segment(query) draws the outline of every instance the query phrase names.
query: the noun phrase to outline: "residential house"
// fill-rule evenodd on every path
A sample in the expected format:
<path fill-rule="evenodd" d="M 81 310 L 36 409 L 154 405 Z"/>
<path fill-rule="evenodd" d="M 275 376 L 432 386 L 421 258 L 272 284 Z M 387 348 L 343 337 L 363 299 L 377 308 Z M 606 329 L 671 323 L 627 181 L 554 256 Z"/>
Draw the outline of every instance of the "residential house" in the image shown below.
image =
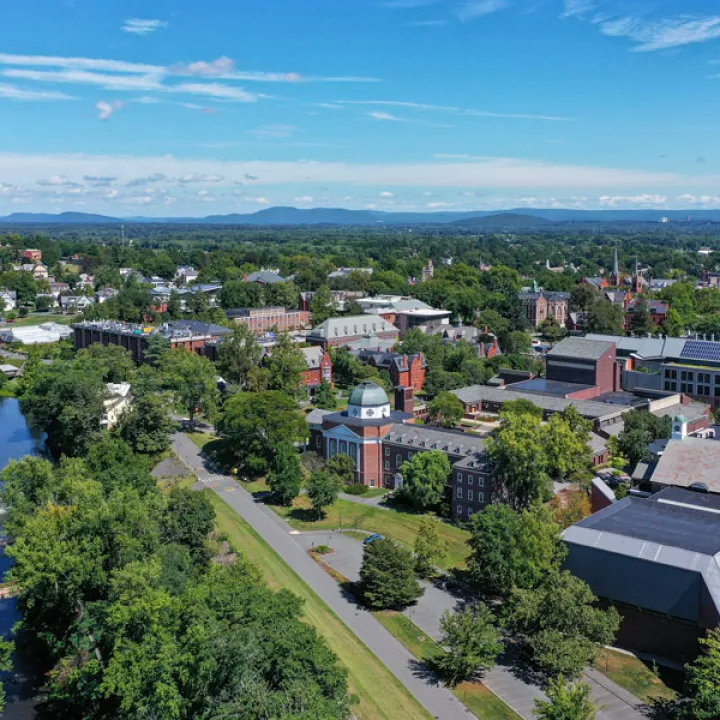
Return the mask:
<path fill-rule="evenodd" d="M 41 263 L 43 258 L 43 254 L 41 250 L 37 249 L 26 249 L 21 252 L 21 258 L 28 261 L 29 263 L 36 264 Z"/>
<path fill-rule="evenodd" d="M 363 362 L 379 370 L 386 370 L 389 374 L 394 387 L 412 387 L 414 394 L 422 391 L 427 371 L 427 364 L 423 354 L 408 355 L 391 352 L 379 352 L 369 349 L 355 351 L 353 354 Z"/>
<path fill-rule="evenodd" d="M 332 361 L 328 352 L 319 346 L 307 348 L 301 348 L 307 364 L 307 370 L 303 372 L 303 384 L 307 387 L 314 390 L 324 382 L 333 386 Z"/>
<path fill-rule="evenodd" d="M 108 396 L 104 401 L 104 416 L 100 424 L 109 429 L 113 429 L 119 422 L 123 414 L 130 408 L 132 401 L 131 383 L 123 382 L 125 383 L 108 383 L 106 386 L 108 392 Z"/>
<path fill-rule="evenodd" d="M 94 299 L 87 296 L 62 296 L 59 298 L 61 310 L 64 314 L 75 314 L 83 312 L 88 307 L 94 303 Z"/>
<path fill-rule="evenodd" d="M 180 284 L 189 285 L 195 282 L 199 276 L 199 272 L 195 270 L 192 266 L 179 266 L 176 270 L 174 280 Z"/>
<path fill-rule="evenodd" d="M 265 270 L 264 268 L 259 271 L 254 272 L 249 274 L 245 277 L 245 281 L 249 283 L 255 283 L 261 285 L 267 285 L 287 282 L 287 279 L 279 275 L 277 271 Z"/>
<path fill-rule="evenodd" d="M 9 290 L 5 288 L 0 288 L 0 301 L 3 308 L 3 312 L 14 310 L 17 306 L 17 292 L 13 290 Z"/>

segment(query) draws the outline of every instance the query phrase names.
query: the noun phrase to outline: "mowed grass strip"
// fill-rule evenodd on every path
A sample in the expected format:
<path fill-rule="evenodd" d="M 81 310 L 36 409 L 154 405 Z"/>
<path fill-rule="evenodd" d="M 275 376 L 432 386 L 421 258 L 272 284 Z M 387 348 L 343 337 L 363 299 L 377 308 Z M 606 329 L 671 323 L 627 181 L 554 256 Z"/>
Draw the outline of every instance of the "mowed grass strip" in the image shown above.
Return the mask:
<path fill-rule="evenodd" d="M 407 649 L 421 661 L 431 661 L 440 652 L 440 647 L 435 640 L 426 634 L 402 613 L 391 611 L 381 611 L 372 613 Z M 521 720 L 520 716 L 484 685 L 479 682 L 465 682 L 452 689 L 457 697 L 474 715 L 482 720 Z"/>
<path fill-rule="evenodd" d="M 269 585 L 276 590 L 287 589 L 305 600 L 304 619 L 321 634 L 349 672 L 350 690 L 360 700 L 353 710 L 354 716 L 360 720 L 431 720 L 431 716 L 383 664 L 255 531 L 216 494 L 206 490 L 215 509 L 218 529 L 225 533 L 235 548 L 244 552 L 262 571 Z"/>
<path fill-rule="evenodd" d="M 657 666 L 657 672 L 650 666 L 637 657 L 608 649 L 603 650 L 594 664 L 595 668 L 632 694 L 644 702 L 649 703 L 655 700 L 672 700 L 676 698 L 683 687 L 684 675 L 683 671 Z"/>
<path fill-rule="evenodd" d="M 339 499 L 325 511 L 325 518 L 315 519 L 310 502 L 306 496 L 298 496 L 291 507 L 271 506 L 273 510 L 287 521 L 293 528 L 303 531 L 327 530 L 340 528 L 348 530 L 354 528 L 380 533 L 410 548 L 414 545 L 423 515 L 391 509 L 386 509 L 345 500 Z M 447 543 L 448 552 L 441 565 L 442 569 L 464 568 L 469 549 L 467 544 L 470 536 L 468 532 L 446 522 L 438 522 L 440 537 Z M 267 485 L 262 481 L 256 481 L 244 485 L 251 493 L 260 493 L 268 491 Z"/>

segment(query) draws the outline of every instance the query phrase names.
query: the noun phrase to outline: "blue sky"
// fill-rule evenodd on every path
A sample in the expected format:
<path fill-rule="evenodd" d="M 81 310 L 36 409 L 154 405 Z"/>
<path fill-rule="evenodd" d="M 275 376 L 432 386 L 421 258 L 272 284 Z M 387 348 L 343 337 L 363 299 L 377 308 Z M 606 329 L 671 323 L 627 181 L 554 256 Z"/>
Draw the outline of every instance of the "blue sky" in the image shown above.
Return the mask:
<path fill-rule="evenodd" d="M 551 207 L 602 208 L 720 208 L 720 156 L 717 139 L 720 110 L 720 5 L 706 0 L 362 0 L 170 1 L 29 0 L 3 6 L 0 27 L 0 212 L 74 210 L 119 215 L 177 216 L 253 211 L 271 205 L 425 211 Z"/>

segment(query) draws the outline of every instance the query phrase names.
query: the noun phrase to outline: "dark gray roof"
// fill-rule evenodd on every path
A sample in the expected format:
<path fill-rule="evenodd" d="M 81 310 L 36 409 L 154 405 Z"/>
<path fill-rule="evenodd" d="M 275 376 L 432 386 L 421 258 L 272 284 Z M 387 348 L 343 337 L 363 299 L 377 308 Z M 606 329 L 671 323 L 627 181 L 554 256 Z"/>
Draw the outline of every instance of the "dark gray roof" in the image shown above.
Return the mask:
<path fill-rule="evenodd" d="M 394 424 L 391 431 L 385 439 L 386 442 L 417 448 L 419 450 L 440 450 L 452 455 L 465 456 L 484 452 L 484 442 L 482 438 L 463 432 L 412 424 Z"/>
<path fill-rule="evenodd" d="M 265 270 L 250 273 L 247 277 L 247 282 L 255 283 L 268 284 L 282 283 L 286 282 L 286 279 L 274 272 Z"/>
<path fill-rule="evenodd" d="M 603 341 L 588 340 L 584 338 L 574 337 L 570 337 L 563 340 L 549 351 L 548 356 L 552 358 L 557 357 L 591 360 L 598 360 L 611 349 L 615 347 L 615 343 Z"/>
<path fill-rule="evenodd" d="M 171 330 L 179 329 L 191 331 L 194 335 L 203 336 L 215 336 L 232 334 L 233 330 L 213 323 L 209 323 L 196 320 L 178 320 L 165 323 Z"/>
<path fill-rule="evenodd" d="M 720 552 L 720 498 L 674 488 L 670 488 L 649 498 L 628 497 L 612 506 L 594 514 L 579 522 L 576 527 L 591 529 L 604 533 L 608 533 L 713 556 Z"/>
<path fill-rule="evenodd" d="M 476 385 L 452 391 L 464 404 L 478 403 L 484 400 L 490 402 L 503 403 L 519 399 L 526 399 L 547 412 L 564 412 L 570 405 L 574 405 L 580 414 L 587 418 L 598 419 L 610 417 L 628 412 L 631 408 L 627 406 L 614 406 L 598 402 L 577 400 L 516 391 L 517 385 L 512 385 L 506 388 L 502 388 L 480 385 Z"/>
<path fill-rule="evenodd" d="M 564 398 L 573 393 L 591 389 L 593 385 L 586 385 L 554 380 L 548 380 L 544 378 L 534 378 L 529 380 L 515 383 L 513 391 L 533 393 L 537 393 L 545 395 L 550 395 Z"/>

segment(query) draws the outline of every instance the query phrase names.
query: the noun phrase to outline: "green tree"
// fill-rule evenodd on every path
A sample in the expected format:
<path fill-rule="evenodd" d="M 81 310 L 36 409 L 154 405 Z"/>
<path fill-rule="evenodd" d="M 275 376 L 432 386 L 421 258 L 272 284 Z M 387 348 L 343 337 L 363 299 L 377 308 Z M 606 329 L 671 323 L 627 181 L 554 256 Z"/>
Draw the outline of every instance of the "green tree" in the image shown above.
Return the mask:
<path fill-rule="evenodd" d="M 485 593 L 507 597 L 514 588 L 534 589 L 550 571 L 559 565 L 566 552 L 559 535 L 560 529 L 553 519 L 551 509 L 537 504 L 522 512 L 518 512 L 504 504 L 492 504 L 470 519 L 470 552 L 468 563 L 471 578 Z"/>
<path fill-rule="evenodd" d="M 593 662 L 604 645 L 612 644 L 620 624 L 620 615 L 614 607 L 604 610 L 596 606 L 597 599 L 585 582 L 566 571 L 554 570 L 546 574 L 540 585 L 532 589 L 514 588 L 505 607 L 506 627 L 522 637 L 536 668 L 552 676 L 576 677 L 585 666 Z"/>
<path fill-rule="evenodd" d="M 590 307 L 588 318 L 588 331 L 592 333 L 612 335 L 624 335 L 624 313 L 622 305 L 612 303 L 602 297 Z"/>
<path fill-rule="evenodd" d="M 548 701 L 536 699 L 535 704 L 534 716 L 540 720 L 595 720 L 596 714 L 596 709 L 591 699 L 590 688 L 585 682 L 567 683 L 561 675 L 556 679 L 551 679 L 547 689 Z"/>
<path fill-rule="evenodd" d="M 720 716 L 720 629 L 715 629 L 708 632 L 707 637 L 699 640 L 704 649 L 700 656 L 693 663 L 686 666 L 686 681 L 685 696 L 687 700 L 686 705 L 683 709 L 685 717 L 695 720 L 714 720 Z"/>
<path fill-rule="evenodd" d="M 484 603 L 478 602 L 473 606 L 469 606 L 459 612 L 452 613 L 445 611 L 441 619 L 440 627 L 442 634 L 440 641 L 443 650 L 436 659 L 435 663 L 448 684 L 454 686 L 461 682 L 474 679 L 479 672 L 491 669 L 503 648 L 500 632 L 496 625 L 493 614 Z"/>
<path fill-rule="evenodd" d="M 678 311 L 671 307 L 670 307 L 665 321 L 664 322 L 664 330 L 668 337 L 679 337 L 684 335 L 686 329 L 681 315 Z"/>
<path fill-rule="evenodd" d="M 363 560 L 360 572 L 360 589 L 364 602 L 370 607 L 376 609 L 401 609 L 415 603 L 424 592 L 415 575 L 414 568 L 414 559 L 412 553 L 388 539 L 379 539 L 365 546 Z"/>
<path fill-rule="evenodd" d="M 132 376 L 135 366 L 130 353 L 122 347 L 115 345 L 105 345 L 97 343 L 79 351 L 77 355 L 77 363 L 100 371 L 105 382 L 110 383 L 119 383 L 128 381 Z"/>
<path fill-rule="evenodd" d="M 130 446 L 137 453 L 153 455 L 166 451 L 170 445 L 170 436 L 178 427 L 171 417 L 169 404 L 163 396 L 155 394 L 145 393 L 134 396 L 131 408 L 123 414 L 117 432 Z"/>
<path fill-rule="evenodd" d="M 562 414 L 553 414 L 544 429 L 545 444 L 548 461 L 548 472 L 553 479 L 565 480 L 576 474 L 587 473 L 592 464 L 592 452 L 585 437 L 587 432 L 574 432 L 569 423 Z"/>
<path fill-rule="evenodd" d="M 246 324 L 238 324 L 235 329 L 232 336 L 224 339 L 222 343 L 218 343 L 218 368 L 224 379 L 233 384 L 243 388 L 247 385 L 250 371 L 259 364 L 262 354 L 262 350 L 256 338 L 248 328 Z"/>
<path fill-rule="evenodd" d="M 532 349 L 532 343 L 530 337 L 526 332 L 515 330 L 508 333 L 505 333 L 499 336 L 499 341 L 504 354 L 507 355 L 525 355 L 530 353 Z"/>
<path fill-rule="evenodd" d="M 333 456 L 327 461 L 327 468 L 329 472 L 337 477 L 342 485 L 349 485 L 354 484 L 357 470 L 357 461 L 348 455 L 340 453 Z"/>
<path fill-rule="evenodd" d="M 0 638 L 0 671 L 5 672 L 11 671 L 13 667 L 12 658 L 12 654 L 14 650 L 14 642 Z M 5 705 L 5 695 L 6 695 L 4 686 L 0 685 L 0 712 L 3 712 Z"/>
<path fill-rule="evenodd" d="M 215 513 L 214 508 L 205 494 L 183 488 L 175 487 L 170 493 L 162 524 L 164 541 L 186 547 L 197 564 L 204 564 L 209 557 L 205 545 L 208 534 L 212 531 L 215 523 Z"/>
<path fill-rule="evenodd" d="M 403 477 L 403 484 L 400 495 L 406 499 L 417 509 L 425 509 L 439 505 L 445 493 L 451 472 L 451 466 L 448 457 L 443 451 L 432 451 L 417 453 L 412 460 L 403 463 L 401 469 Z"/>
<path fill-rule="evenodd" d="M 428 407 L 430 422 L 435 425 L 446 428 L 452 428 L 457 426 L 464 416 L 464 406 L 457 396 L 450 392 L 441 392 L 431 402 Z"/>
<path fill-rule="evenodd" d="M 337 407 L 337 397 L 330 383 L 323 381 L 318 387 L 313 398 L 313 402 L 318 408 L 326 410 L 335 410 Z"/>
<path fill-rule="evenodd" d="M 546 436 L 545 431 L 538 418 L 530 415 L 501 412 L 501 426 L 487 442 L 486 447 L 492 471 L 493 490 L 500 498 L 516 509 L 524 509 L 537 500 L 546 501 L 552 497 L 552 483 L 549 475 L 550 463 L 545 442 Z"/>
<path fill-rule="evenodd" d="M 24 378 L 21 406 L 30 425 L 41 429 L 47 433 L 49 446 L 57 453 L 72 456 L 81 455 L 89 445 L 99 437 L 104 413 L 105 385 L 99 368 L 88 367 L 87 363 L 69 363 L 57 361 L 50 366 L 41 366 Z"/>
<path fill-rule="evenodd" d="M 508 333 L 510 329 L 510 325 L 507 319 L 503 317 L 500 313 L 495 310 L 490 309 L 486 309 L 478 313 L 475 323 L 478 328 L 483 329 L 487 327 L 489 332 L 498 335 Z"/>
<path fill-rule="evenodd" d="M 272 468 L 268 476 L 268 484 L 272 491 L 274 496 L 279 503 L 289 507 L 300 493 L 303 479 L 301 463 L 297 452 L 292 445 L 284 444 L 278 447 L 272 464 Z"/>
<path fill-rule="evenodd" d="M 312 473 L 308 479 L 306 485 L 306 489 L 307 495 L 318 518 L 323 518 L 326 509 L 336 501 L 341 488 L 341 482 L 339 477 L 329 472 L 320 470 Z"/>
<path fill-rule="evenodd" d="M 149 338 L 147 346 L 143 353 L 143 362 L 149 364 L 151 367 L 158 368 L 162 366 L 165 356 L 171 349 L 170 341 L 162 335 L 158 333 L 152 333 Z"/>
<path fill-rule="evenodd" d="M 46 296 L 39 296 L 35 298 L 35 308 L 36 312 L 47 312 L 51 310 L 54 306 L 54 301 L 52 297 Z M 4 311 L 4 307 L 0 308 L 0 312 Z"/>
<path fill-rule="evenodd" d="M 210 360 L 195 353 L 180 349 L 175 349 L 164 355 L 162 361 L 162 369 L 168 388 L 172 390 L 187 413 L 191 423 L 198 412 L 211 420 L 215 416 L 220 398 L 215 367 Z"/>
<path fill-rule="evenodd" d="M 321 324 L 326 320 L 336 315 L 336 306 L 332 292 L 327 285 L 321 285 L 315 292 L 310 303 L 310 310 L 312 314 L 313 325 L 316 326 Z"/>
<path fill-rule="evenodd" d="M 276 449 L 284 444 L 292 445 L 297 442 L 304 441 L 310 433 L 304 416 L 300 411 L 296 400 L 278 391 L 269 391 L 260 393 L 240 392 L 227 400 L 217 426 L 220 433 L 228 442 L 230 446 L 249 472 L 258 474 L 266 471 L 271 464 Z"/>
<path fill-rule="evenodd" d="M 588 283 L 580 283 L 571 289 L 570 294 L 570 309 L 574 311 L 588 311 L 593 307 L 595 303 L 604 299 L 600 292 L 595 286 Z"/>
<path fill-rule="evenodd" d="M 435 574 L 436 568 L 443 560 L 447 553 L 448 545 L 442 538 L 440 534 L 440 523 L 430 516 L 426 516 L 421 519 L 414 545 L 415 567 L 416 573 L 421 577 L 429 577 Z"/>
<path fill-rule="evenodd" d="M 648 302 L 646 297 L 641 294 L 635 300 L 629 322 L 630 331 L 635 335 L 642 336 L 653 332 L 656 328 L 651 316 Z"/>
<path fill-rule="evenodd" d="M 557 342 L 567 336 L 567 330 L 559 325 L 557 321 L 553 318 L 549 318 L 540 324 L 539 329 L 540 333 L 543 339 L 549 342 Z"/>
<path fill-rule="evenodd" d="M 281 334 L 272 350 L 267 363 L 267 368 L 269 372 L 269 389 L 280 391 L 291 396 L 299 398 L 304 397 L 305 393 L 303 381 L 303 374 L 307 369 L 307 364 L 304 354 L 293 342 L 289 335 Z"/>
<path fill-rule="evenodd" d="M 525 414 L 533 416 L 541 420 L 543 419 L 543 410 L 531 401 L 521 397 L 520 399 L 507 401 L 503 405 L 503 414 L 510 414 L 521 415 Z"/>

